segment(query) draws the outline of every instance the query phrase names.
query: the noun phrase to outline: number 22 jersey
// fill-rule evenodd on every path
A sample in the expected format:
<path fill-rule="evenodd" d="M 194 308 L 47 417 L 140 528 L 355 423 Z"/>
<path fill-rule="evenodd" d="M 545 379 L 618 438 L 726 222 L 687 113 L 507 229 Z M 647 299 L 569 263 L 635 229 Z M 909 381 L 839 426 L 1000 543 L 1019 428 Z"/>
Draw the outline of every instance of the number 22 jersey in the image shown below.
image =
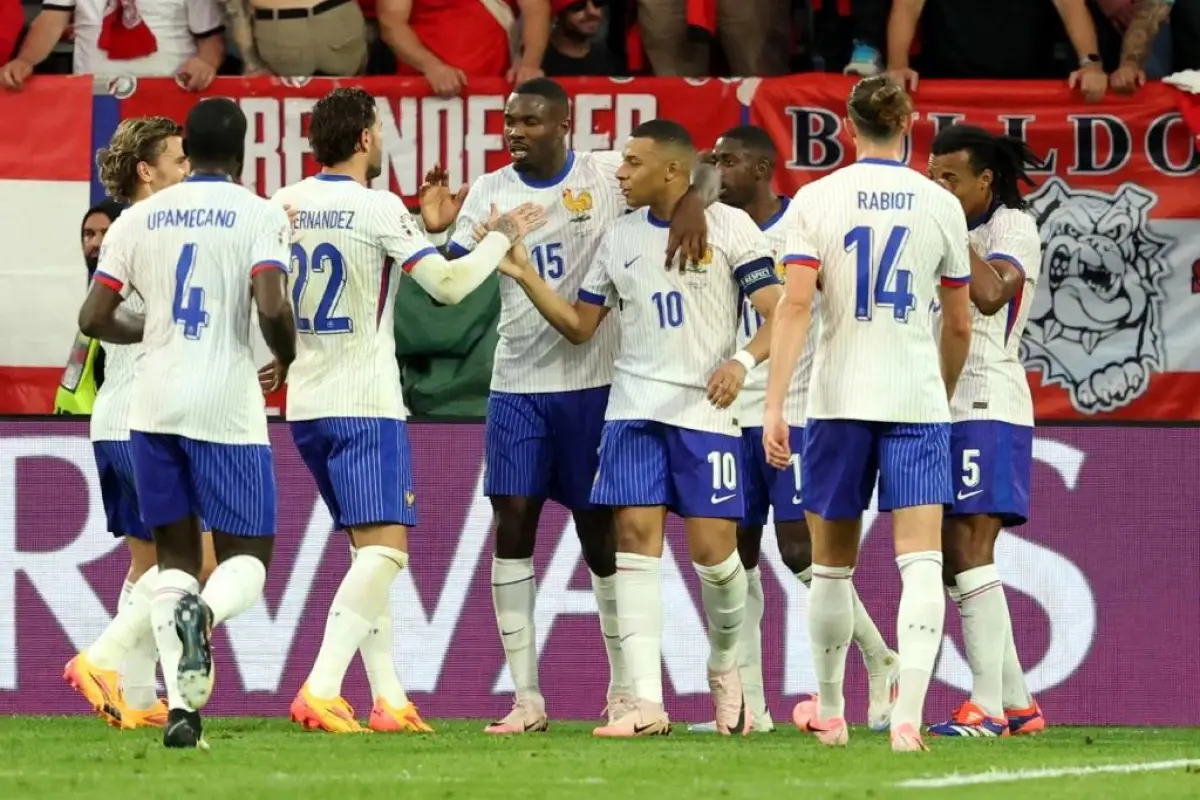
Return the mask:
<path fill-rule="evenodd" d="M 407 273 L 423 258 L 437 252 L 400 199 L 387 192 L 372 190 L 345 175 L 320 174 L 278 191 L 272 201 L 297 209 L 290 263 L 292 296 L 297 328 L 297 357 L 288 375 L 287 417 L 290 422 L 335 417 L 406 418 L 396 351 L 393 316 L 397 268 Z"/>

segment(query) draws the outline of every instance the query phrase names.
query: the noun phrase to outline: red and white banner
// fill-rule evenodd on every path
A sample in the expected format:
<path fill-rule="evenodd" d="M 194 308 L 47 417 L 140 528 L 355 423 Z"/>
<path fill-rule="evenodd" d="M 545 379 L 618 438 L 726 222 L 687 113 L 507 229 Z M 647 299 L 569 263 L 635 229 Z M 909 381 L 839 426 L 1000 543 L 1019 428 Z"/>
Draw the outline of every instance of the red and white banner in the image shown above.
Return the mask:
<path fill-rule="evenodd" d="M 1131 99 L 1112 96 L 1099 105 L 1085 105 L 1062 85 L 1045 82 L 926 82 L 915 95 L 919 117 L 910 146 L 910 164 L 923 170 L 930 139 L 938 126 L 961 120 L 1024 137 L 1051 165 L 1030 199 L 1046 243 L 1042 281 L 1024 344 L 1039 419 L 1200 419 L 1200 228 L 1199 153 L 1178 111 L 1179 94 L 1160 84 L 1147 86 Z M 21 126 L 6 126 L 0 136 L 0 178 L 23 178 L 21 185 L 4 193 L 10 257 L 0 265 L 0 327 L 0 414 L 46 413 L 75 332 L 73 320 L 85 287 L 77 236 L 87 197 L 43 199 L 43 186 L 75 191 L 87 174 L 66 176 L 59 165 L 85 164 L 121 118 L 159 113 L 182 120 L 199 96 L 184 92 L 169 79 L 110 80 L 89 108 L 78 94 L 82 79 L 39 78 L 23 93 L 0 96 L 3 119 L 43 120 L 51 134 L 32 136 Z M 207 94 L 234 97 L 251 119 L 244 181 L 265 195 L 316 171 L 306 139 L 308 114 L 318 98 L 341 83 L 359 84 L 379 97 L 387 142 L 385 170 L 376 183 L 413 201 L 423 173 L 437 163 L 448 167 L 453 182 L 467 182 L 506 163 L 501 136 L 507 83 L 473 78 L 466 97 L 447 99 L 431 97 L 423 80 L 403 78 L 285 80 L 227 78 L 217 80 Z M 780 146 L 779 191 L 788 192 L 854 158 L 840 121 L 853 80 L 839 76 L 809 75 L 765 80 L 565 79 L 574 104 L 572 144 L 578 150 L 619 148 L 637 123 L 662 115 L 684 123 L 700 146 L 709 146 L 722 131 L 748 120 L 767 128 Z"/>
<path fill-rule="evenodd" d="M 919 116 L 909 143 L 908 163 L 924 171 L 932 138 L 943 125 L 966 122 L 1025 139 L 1049 168 L 1036 176 L 1041 184 L 1028 198 L 1043 236 L 1043 270 L 1021 353 L 1029 371 L 1039 420 L 1103 417 L 1127 419 L 1200 419 L 1200 178 L 1200 158 L 1193 134 L 1179 115 L 1177 91 L 1160 84 L 1146 86 L 1131 100 L 1112 95 L 1101 105 L 1085 104 L 1064 85 L 1039 82 L 926 81 L 914 97 Z M 752 121 L 768 129 L 780 149 L 779 188 L 788 194 L 855 158 L 842 123 L 852 78 L 770 78 L 759 83 L 751 101 Z"/>

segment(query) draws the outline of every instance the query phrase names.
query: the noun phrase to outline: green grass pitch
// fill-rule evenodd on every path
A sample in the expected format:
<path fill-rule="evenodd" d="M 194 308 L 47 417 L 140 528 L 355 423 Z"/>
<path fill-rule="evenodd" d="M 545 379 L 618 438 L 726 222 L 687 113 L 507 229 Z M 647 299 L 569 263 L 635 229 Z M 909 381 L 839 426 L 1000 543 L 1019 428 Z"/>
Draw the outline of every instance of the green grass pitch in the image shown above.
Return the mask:
<path fill-rule="evenodd" d="M 280 719 L 213 718 L 205 720 L 209 752 L 162 749 L 158 730 L 115 731 L 91 717 L 0 717 L 0 798 L 25 798 L 330 798 L 334 800 L 476 798 L 568 799 L 601 798 L 780 798 L 787 797 L 856 798 L 953 797 L 992 798 L 1039 795 L 1054 800 L 1077 798 L 1200 798 L 1200 729 L 1054 728 L 1042 736 L 993 740 L 930 740 L 932 753 L 892 754 L 886 736 L 855 727 L 847 750 L 826 749 L 786 724 L 770 734 L 728 740 L 689 732 L 681 725 L 671 737 L 630 741 L 602 741 L 590 736 L 591 724 L 559 723 L 548 733 L 506 738 L 484 736 L 481 721 L 433 720 L 437 733 L 425 736 L 381 735 L 340 736 L 302 732 Z M 919 779 L 932 784 L 904 785 Z"/>

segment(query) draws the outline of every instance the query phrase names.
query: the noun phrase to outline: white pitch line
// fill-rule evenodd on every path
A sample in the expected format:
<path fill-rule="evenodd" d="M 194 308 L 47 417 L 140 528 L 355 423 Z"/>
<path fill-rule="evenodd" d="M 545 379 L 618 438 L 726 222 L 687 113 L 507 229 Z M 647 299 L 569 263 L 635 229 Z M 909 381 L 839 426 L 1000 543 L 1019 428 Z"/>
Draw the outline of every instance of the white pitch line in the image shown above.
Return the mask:
<path fill-rule="evenodd" d="M 1180 759 L 1167 761 L 1073 767 L 1017 770 L 1013 771 L 992 771 L 974 774 L 952 774 L 937 778 L 908 779 L 894 784 L 897 788 L 928 789 L 958 787 L 970 785 L 986 784 L 1112 773 L 1133 773 L 1177 769 L 1192 766 L 1200 766 L 1200 759 Z"/>

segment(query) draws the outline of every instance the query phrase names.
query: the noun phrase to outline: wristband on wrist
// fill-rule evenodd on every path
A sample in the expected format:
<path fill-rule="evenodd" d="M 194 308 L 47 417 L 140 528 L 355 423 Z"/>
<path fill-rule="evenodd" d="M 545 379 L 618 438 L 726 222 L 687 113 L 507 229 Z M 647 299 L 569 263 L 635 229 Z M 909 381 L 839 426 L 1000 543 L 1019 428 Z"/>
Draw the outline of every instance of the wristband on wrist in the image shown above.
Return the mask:
<path fill-rule="evenodd" d="M 757 366 L 757 360 L 747 350 L 743 349 L 734 353 L 731 359 L 738 362 L 743 365 L 745 369 L 749 372 Z"/>

